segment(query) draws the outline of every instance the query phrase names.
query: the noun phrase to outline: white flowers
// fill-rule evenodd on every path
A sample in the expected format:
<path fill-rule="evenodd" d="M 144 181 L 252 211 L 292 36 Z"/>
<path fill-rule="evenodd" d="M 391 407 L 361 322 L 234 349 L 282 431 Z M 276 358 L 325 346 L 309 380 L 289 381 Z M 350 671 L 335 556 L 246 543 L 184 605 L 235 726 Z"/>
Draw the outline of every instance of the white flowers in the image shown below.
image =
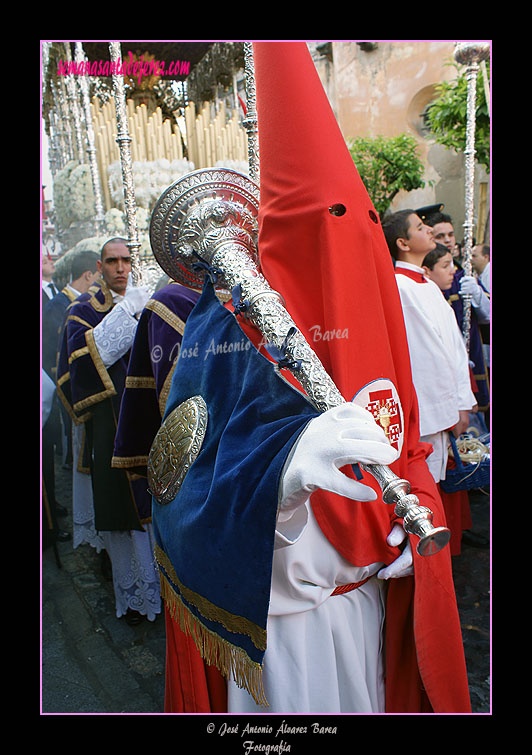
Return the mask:
<path fill-rule="evenodd" d="M 186 159 L 170 161 L 164 157 L 154 161 L 146 162 L 133 162 L 132 167 L 132 174 L 137 210 L 143 208 L 150 214 L 156 202 L 164 191 L 182 176 L 194 170 L 194 164 Z M 117 208 L 124 209 L 124 196 L 121 164 L 119 160 L 108 166 L 108 182 L 112 201 Z"/>
<path fill-rule="evenodd" d="M 88 164 L 80 164 L 73 160 L 68 162 L 55 178 L 54 183 L 54 208 L 58 222 L 61 228 L 68 228 L 73 222 L 90 220 L 95 214 L 95 203 L 90 168 Z"/>

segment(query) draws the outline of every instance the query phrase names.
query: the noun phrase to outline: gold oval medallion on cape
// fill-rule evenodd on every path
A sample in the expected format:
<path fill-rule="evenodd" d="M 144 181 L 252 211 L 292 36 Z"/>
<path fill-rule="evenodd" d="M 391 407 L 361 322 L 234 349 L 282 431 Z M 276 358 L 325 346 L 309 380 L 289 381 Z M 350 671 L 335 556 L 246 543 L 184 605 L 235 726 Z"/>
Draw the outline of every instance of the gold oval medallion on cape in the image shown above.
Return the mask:
<path fill-rule="evenodd" d="M 175 497 L 190 467 L 200 452 L 207 426 L 207 408 L 202 396 L 193 396 L 182 403 L 167 416 L 155 438 L 148 459 L 148 484 L 151 493 L 160 504 L 170 503 Z"/>

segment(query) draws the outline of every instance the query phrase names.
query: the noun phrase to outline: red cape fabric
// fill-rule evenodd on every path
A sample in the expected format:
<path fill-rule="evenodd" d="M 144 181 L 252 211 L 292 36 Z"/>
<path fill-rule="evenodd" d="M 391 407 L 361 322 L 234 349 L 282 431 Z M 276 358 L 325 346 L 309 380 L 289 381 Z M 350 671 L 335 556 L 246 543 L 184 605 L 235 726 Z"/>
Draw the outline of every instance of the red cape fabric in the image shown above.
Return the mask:
<path fill-rule="evenodd" d="M 438 484 L 438 489 L 441 496 L 448 526 L 452 533 L 449 545 L 451 556 L 458 556 L 461 552 L 461 542 L 462 532 L 469 529 L 473 526 L 468 493 L 464 490 L 451 493 L 444 492 Z"/>
<path fill-rule="evenodd" d="M 262 269 L 271 286 L 283 295 L 288 310 L 348 402 L 362 388 L 379 377 L 391 380 L 399 393 L 404 415 L 404 445 L 400 459 L 392 465 L 394 473 L 409 480 L 415 495 L 434 512 L 434 526 L 446 524 L 441 499 L 424 460 L 431 448 L 419 443 L 417 399 L 413 388 L 405 330 L 393 266 L 378 217 L 349 153 L 305 42 L 259 42 L 254 44 L 260 160 L 259 254 Z M 423 558 L 414 553 L 415 577 L 389 581 L 386 637 L 387 712 L 468 712 L 470 708 L 462 641 L 451 570 L 449 547 L 438 554 Z M 321 491 L 312 496 L 313 511 L 325 535 L 343 556 L 356 565 L 394 561 L 400 551 L 385 544 L 393 519 L 393 508 L 383 503 L 358 503 Z M 380 489 L 370 474 L 364 474 L 364 481 L 380 493 Z"/>
<path fill-rule="evenodd" d="M 192 637 L 182 631 L 165 604 L 166 642 L 165 705 L 164 713 L 220 713 L 227 712 L 227 702 L 226 681 L 216 668 L 207 664 L 201 657 Z"/>

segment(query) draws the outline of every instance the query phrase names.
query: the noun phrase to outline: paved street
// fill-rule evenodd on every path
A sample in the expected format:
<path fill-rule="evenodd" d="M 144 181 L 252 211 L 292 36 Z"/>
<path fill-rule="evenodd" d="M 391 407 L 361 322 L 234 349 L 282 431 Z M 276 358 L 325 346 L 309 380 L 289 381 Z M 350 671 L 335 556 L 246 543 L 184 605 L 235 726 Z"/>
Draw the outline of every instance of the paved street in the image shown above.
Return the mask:
<path fill-rule="evenodd" d="M 58 565 L 53 548 L 48 548 L 42 555 L 42 714 L 163 713 L 164 699 L 165 628 L 163 617 L 133 627 L 115 616 L 112 583 L 106 579 L 101 568 L 102 557 L 91 546 L 82 546 L 74 550 L 71 541 L 57 544 Z M 461 555 L 453 558 L 453 567 L 467 662 L 473 713 L 490 713 L 490 551 L 464 546 Z M 477 491 L 470 499 L 475 532 L 489 536 L 489 496 Z M 72 512 L 71 472 L 56 465 L 57 499 Z M 70 515 L 60 520 L 61 528 L 72 531 L 72 520 Z"/>

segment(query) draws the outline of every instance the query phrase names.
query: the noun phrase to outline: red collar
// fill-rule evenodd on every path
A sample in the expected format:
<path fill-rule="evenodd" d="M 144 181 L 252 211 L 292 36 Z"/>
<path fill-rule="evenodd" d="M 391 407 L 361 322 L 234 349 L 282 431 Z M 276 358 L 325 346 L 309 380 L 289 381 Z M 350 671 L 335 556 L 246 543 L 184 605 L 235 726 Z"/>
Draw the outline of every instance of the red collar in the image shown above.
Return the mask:
<path fill-rule="evenodd" d="M 413 270 L 401 267 L 395 267 L 395 274 L 402 274 L 406 276 L 419 283 L 426 283 L 427 281 L 423 273 Z"/>

